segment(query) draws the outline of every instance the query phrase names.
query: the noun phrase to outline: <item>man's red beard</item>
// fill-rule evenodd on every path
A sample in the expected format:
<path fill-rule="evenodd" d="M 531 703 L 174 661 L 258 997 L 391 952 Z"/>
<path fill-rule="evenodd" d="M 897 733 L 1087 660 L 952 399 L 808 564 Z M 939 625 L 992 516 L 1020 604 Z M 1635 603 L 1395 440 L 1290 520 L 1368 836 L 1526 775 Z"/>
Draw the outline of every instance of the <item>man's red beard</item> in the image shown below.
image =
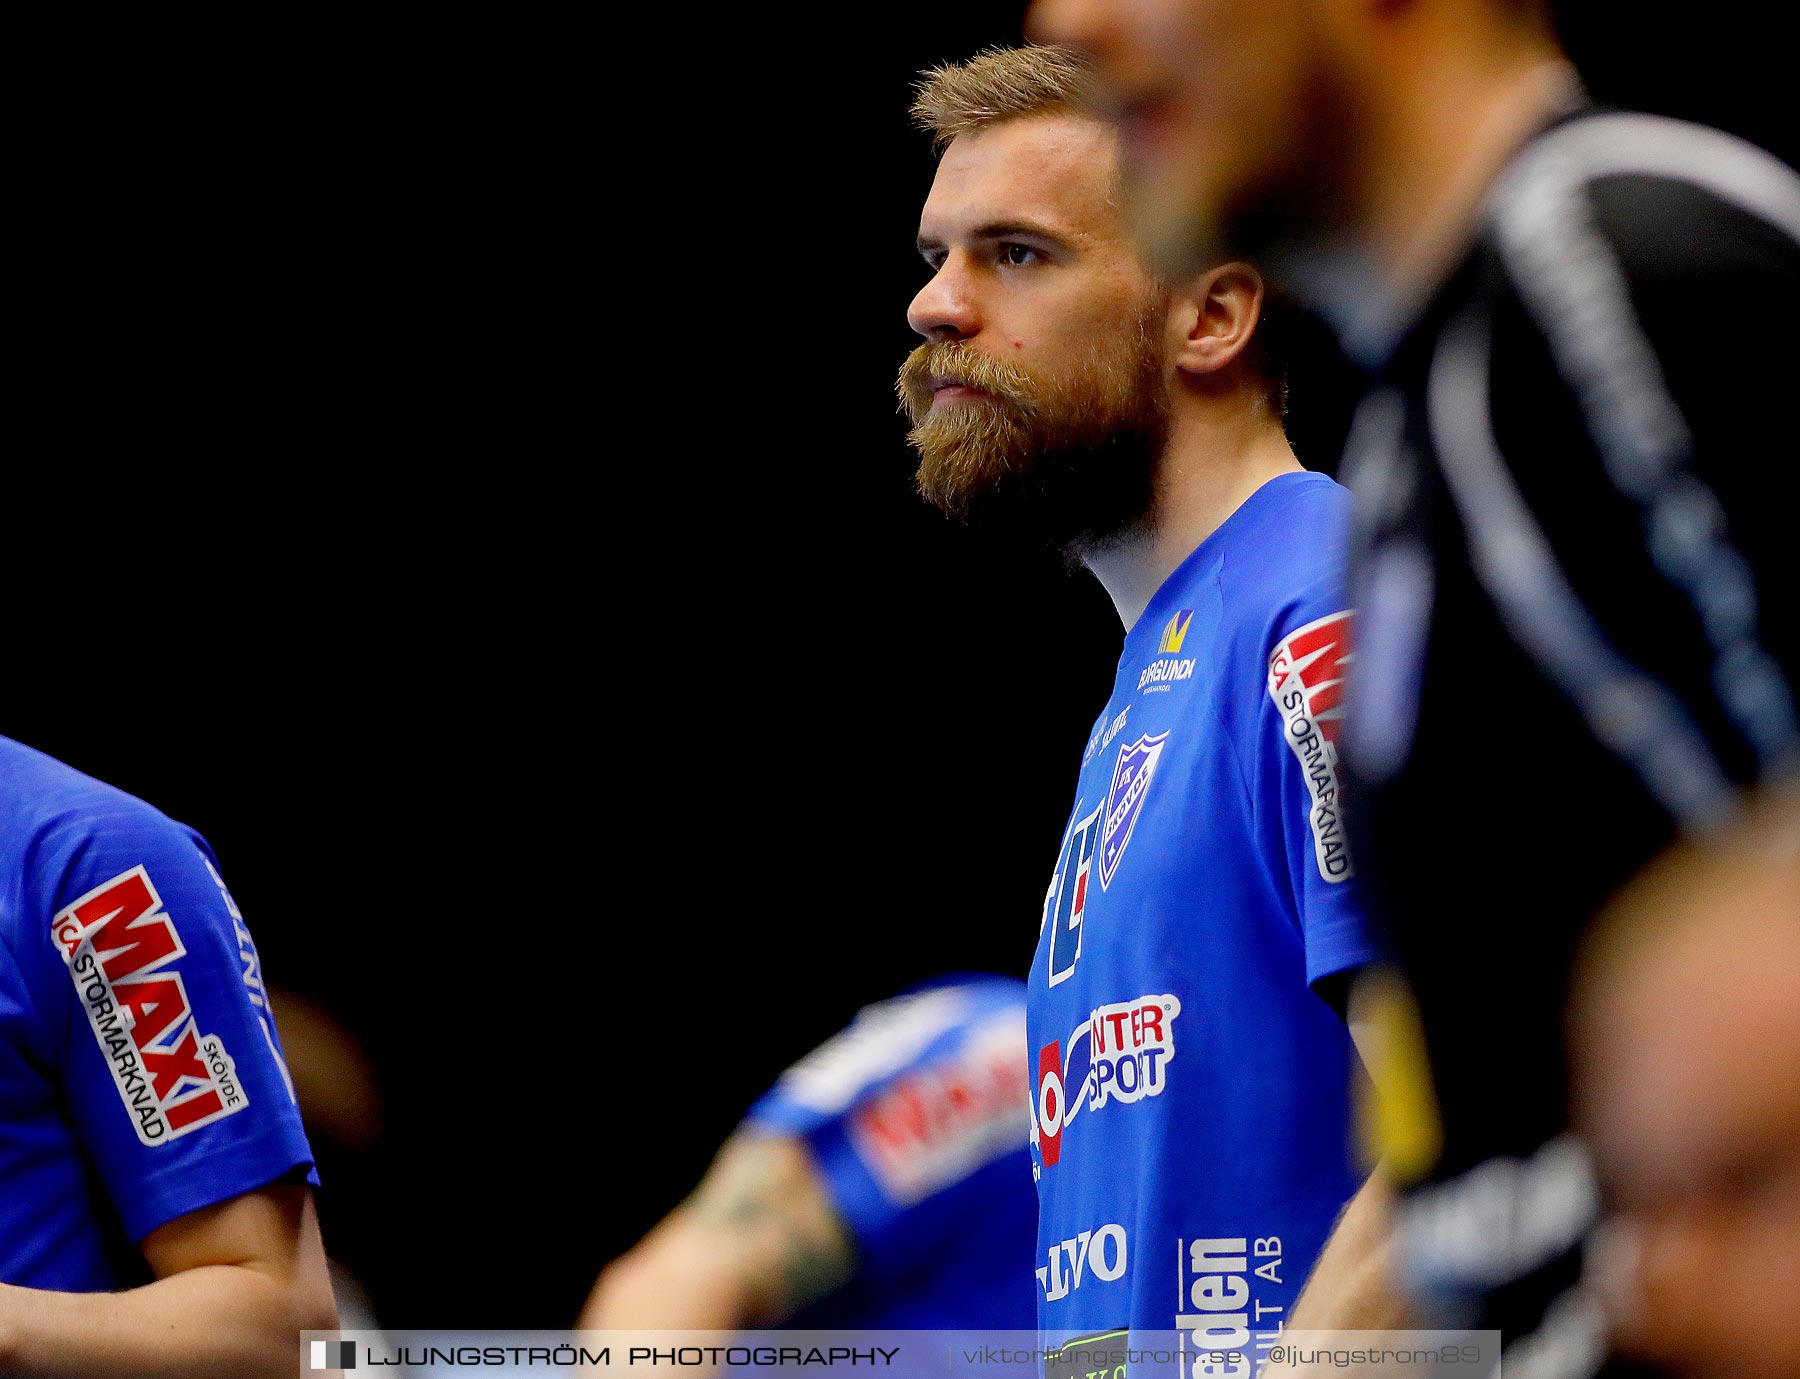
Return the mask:
<path fill-rule="evenodd" d="M 920 456 L 916 483 L 921 494 L 948 515 L 967 521 L 1009 527 L 1073 552 L 1114 540 L 1149 516 L 1153 465 L 1168 432 L 1163 360 L 1156 336 L 1164 311 L 1160 301 L 1148 308 L 1107 347 L 1097 347 L 1077 372 L 1065 377 L 1041 377 L 962 341 L 929 342 L 915 349 L 900 370 L 896 391 L 913 426 L 908 438 Z M 933 406 L 933 384 L 949 379 L 987 395 Z"/>

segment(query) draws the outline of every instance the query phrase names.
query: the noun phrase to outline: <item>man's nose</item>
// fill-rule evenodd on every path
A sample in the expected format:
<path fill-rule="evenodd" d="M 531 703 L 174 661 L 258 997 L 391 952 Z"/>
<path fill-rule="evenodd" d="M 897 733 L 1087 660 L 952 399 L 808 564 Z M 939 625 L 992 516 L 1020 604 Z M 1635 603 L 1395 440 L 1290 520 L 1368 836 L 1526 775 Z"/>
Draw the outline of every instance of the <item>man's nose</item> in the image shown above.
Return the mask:
<path fill-rule="evenodd" d="M 908 323 L 915 332 L 929 340 L 967 339 L 980 330 L 980 317 L 968 277 L 957 267 L 954 256 L 945 262 L 914 298 L 907 312 Z"/>

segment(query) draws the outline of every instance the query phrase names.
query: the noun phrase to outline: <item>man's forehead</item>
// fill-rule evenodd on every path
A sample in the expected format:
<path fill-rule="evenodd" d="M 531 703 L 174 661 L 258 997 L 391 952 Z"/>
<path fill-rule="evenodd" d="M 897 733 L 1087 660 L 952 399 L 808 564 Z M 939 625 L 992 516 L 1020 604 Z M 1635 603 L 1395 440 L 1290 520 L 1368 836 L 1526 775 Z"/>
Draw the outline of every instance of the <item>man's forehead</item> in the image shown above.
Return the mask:
<path fill-rule="evenodd" d="M 945 151 L 921 216 L 922 235 L 947 238 L 988 223 L 1027 220 L 1085 237 L 1109 237 L 1123 234 L 1123 222 L 1112 198 L 1118 154 L 1115 136 L 1100 122 L 1067 114 L 1016 118 L 954 139 Z"/>

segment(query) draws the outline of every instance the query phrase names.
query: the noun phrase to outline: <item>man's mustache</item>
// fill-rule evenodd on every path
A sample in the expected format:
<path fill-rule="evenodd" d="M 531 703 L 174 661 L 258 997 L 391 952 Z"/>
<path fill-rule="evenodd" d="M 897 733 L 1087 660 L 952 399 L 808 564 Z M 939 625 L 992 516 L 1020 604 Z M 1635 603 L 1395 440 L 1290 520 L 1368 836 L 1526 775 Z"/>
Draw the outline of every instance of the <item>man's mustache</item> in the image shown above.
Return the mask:
<path fill-rule="evenodd" d="M 951 383 L 981 390 L 1024 416 L 1033 412 L 1030 378 L 1016 366 L 993 358 L 964 341 L 931 341 L 915 348 L 901 367 L 896 386 L 900 402 L 914 426 L 921 424 L 930 412 L 934 391 Z"/>

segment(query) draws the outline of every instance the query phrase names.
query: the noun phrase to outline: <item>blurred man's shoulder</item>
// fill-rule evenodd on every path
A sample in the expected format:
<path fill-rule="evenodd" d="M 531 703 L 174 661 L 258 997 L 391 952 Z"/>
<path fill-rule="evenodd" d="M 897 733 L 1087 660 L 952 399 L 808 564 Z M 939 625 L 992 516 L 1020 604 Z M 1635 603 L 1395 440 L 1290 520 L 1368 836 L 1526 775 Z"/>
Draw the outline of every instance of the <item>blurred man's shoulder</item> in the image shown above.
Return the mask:
<path fill-rule="evenodd" d="M 1489 224 L 1516 277 L 1552 254 L 1576 268 L 1602 252 L 1633 282 L 1717 276 L 1738 269 L 1767 273 L 1800 274 L 1800 174 L 1770 153 L 1726 131 L 1663 116 L 1590 107 L 1542 132 L 1522 149 L 1496 185 L 1489 202 Z"/>

